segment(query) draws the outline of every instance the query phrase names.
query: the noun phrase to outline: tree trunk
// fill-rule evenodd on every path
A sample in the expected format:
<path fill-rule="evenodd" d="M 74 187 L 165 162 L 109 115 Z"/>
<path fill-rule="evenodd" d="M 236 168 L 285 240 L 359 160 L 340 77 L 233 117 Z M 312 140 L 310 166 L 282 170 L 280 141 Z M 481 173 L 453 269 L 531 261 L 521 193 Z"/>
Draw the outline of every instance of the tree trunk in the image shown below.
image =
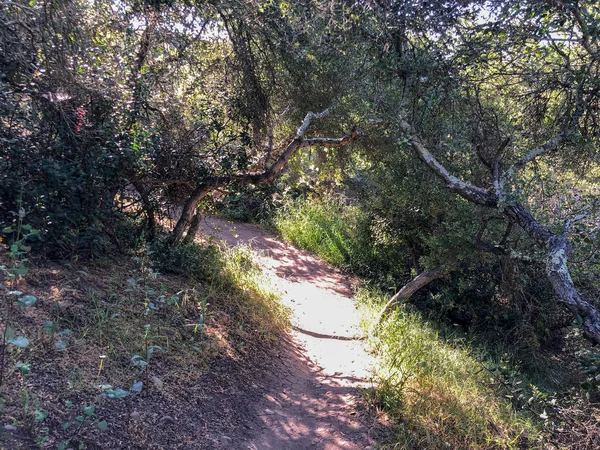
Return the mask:
<path fill-rule="evenodd" d="M 503 186 L 514 174 L 518 170 L 539 156 L 555 149 L 566 139 L 567 133 L 561 133 L 528 153 L 502 175 L 495 174 L 496 181 L 494 189 L 486 189 L 464 182 L 453 175 L 436 159 L 419 138 L 415 136 L 412 127 L 405 121 L 400 121 L 400 127 L 408 135 L 413 150 L 420 159 L 441 179 L 445 182 L 447 187 L 473 203 L 498 210 L 518 224 L 529 236 L 540 245 L 546 247 L 546 268 L 547 276 L 552 286 L 558 301 L 562 303 L 572 312 L 581 316 L 583 320 L 583 330 L 586 337 L 596 343 L 600 343 L 600 311 L 594 306 L 580 296 L 571 278 L 567 263 L 572 247 L 566 236 L 568 225 L 567 221 L 561 234 L 556 234 L 541 225 L 525 207 L 516 201 L 506 199 Z"/>
<path fill-rule="evenodd" d="M 154 239 L 156 235 L 156 228 L 155 207 L 151 200 L 147 190 L 143 184 L 134 179 L 132 179 L 131 183 L 139 194 L 144 212 L 146 214 L 148 235 L 150 240 Z"/>
<path fill-rule="evenodd" d="M 181 215 L 173 231 L 172 236 L 173 242 L 176 244 L 180 243 L 183 239 L 184 234 L 192 222 L 193 217 L 199 203 L 205 195 L 210 192 L 212 186 L 205 184 L 200 184 L 194 191 L 185 204 L 181 213 Z"/>
<path fill-rule="evenodd" d="M 201 217 L 200 208 L 197 208 L 195 213 L 190 223 L 190 225 L 186 235 L 183 241 L 184 246 L 193 242 L 195 237 L 200 227 L 201 221 Z"/>
<path fill-rule="evenodd" d="M 412 295 L 435 280 L 443 277 L 450 273 L 454 268 L 456 264 L 443 264 L 431 270 L 423 272 L 418 275 L 400 289 L 386 304 L 381 310 L 377 319 L 376 326 L 380 324 L 384 318 L 399 301 L 409 299 Z"/>

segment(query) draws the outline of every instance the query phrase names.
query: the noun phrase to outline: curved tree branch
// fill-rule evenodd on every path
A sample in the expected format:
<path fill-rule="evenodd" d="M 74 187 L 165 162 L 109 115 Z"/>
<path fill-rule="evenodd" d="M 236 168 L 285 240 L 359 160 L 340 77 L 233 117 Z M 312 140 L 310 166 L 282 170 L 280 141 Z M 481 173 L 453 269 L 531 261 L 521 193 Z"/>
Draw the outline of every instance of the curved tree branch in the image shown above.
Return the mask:
<path fill-rule="evenodd" d="M 432 171 L 446 183 L 447 187 L 471 202 L 498 210 L 520 226 L 533 240 L 546 249 L 546 273 L 556 295 L 557 300 L 565 305 L 571 311 L 582 316 L 584 334 L 592 341 L 600 344 L 600 311 L 594 306 L 580 296 L 572 280 L 567 263 L 572 247 L 566 236 L 567 223 L 564 231 L 560 234 L 556 234 L 541 225 L 525 207 L 516 201 L 501 199 L 498 192 L 491 191 L 463 182 L 450 173 L 428 150 L 414 134 L 411 127 L 402 120 L 402 128 L 407 133 L 405 137 L 410 143 L 416 155 L 428 165 Z M 558 147 L 566 135 L 559 135 L 541 146 L 529 152 L 508 172 L 512 173 L 542 154 Z"/>
<path fill-rule="evenodd" d="M 208 194 L 216 188 L 233 184 L 244 184 L 263 185 L 273 182 L 285 167 L 291 158 L 298 150 L 308 147 L 342 147 L 364 136 L 354 130 L 350 133 L 340 138 L 317 137 L 305 139 L 304 137 L 313 120 L 318 120 L 327 116 L 331 111 L 327 109 L 319 113 L 308 112 L 294 138 L 271 166 L 264 171 L 257 173 L 239 174 L 207 177 L 198 185 L 184 205 L 181 215 L 173 231 L 173 239 L 175 243 L 181 242 L 186 229 L 190 226 L 197 204 Z"/>
<path fill-rule="evenodd" d="M 401 301 L 409 299 L 412 295 L 435 280 L 443 277 L 449 274 L 455 268 L 456 263 L 451 263 L 443 264 L 431 270 L 422 272 L 401 288 L 386 304 L 381 310 L 379 314 L 375 326 L 378 326 L 395 305 Z"/>

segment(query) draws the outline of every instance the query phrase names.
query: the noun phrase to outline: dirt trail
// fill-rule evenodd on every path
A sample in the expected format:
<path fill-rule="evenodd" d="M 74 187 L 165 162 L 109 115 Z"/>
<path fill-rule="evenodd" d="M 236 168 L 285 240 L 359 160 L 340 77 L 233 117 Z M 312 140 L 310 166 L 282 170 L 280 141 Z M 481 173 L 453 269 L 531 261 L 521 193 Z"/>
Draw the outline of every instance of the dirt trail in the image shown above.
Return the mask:
<path fill-rule="evenodd" d="M 283 300 L 291 309 L 294 329 L 290 338 L 283 343 L 279 356 L 261 383 L 251 387 L 263 393 L 249 409 L 254 412 L 254 418 L 247 423 L 248 435 L 242 442 L 225 441 L 226 448 L 262 450 L 335 450 L 339 449 L 362 450 L 371 449 L 381 432 L 381 425 L 368 418 L 366 413 L 357 407 L 365 388 L 369 388 L 369 371 L 372 361 L 364 349 L 358 326 L 358 315 L 352 299 L 352 279 L 308 253 L 281 242 L 255 225 L 235 224 L 216 218 L 208 218 L 202 222 L 202 233 L 224 241 L 228 244 L 249 243 L 259 254 L 259 261 L 277 288 L 283 292 Z"/>

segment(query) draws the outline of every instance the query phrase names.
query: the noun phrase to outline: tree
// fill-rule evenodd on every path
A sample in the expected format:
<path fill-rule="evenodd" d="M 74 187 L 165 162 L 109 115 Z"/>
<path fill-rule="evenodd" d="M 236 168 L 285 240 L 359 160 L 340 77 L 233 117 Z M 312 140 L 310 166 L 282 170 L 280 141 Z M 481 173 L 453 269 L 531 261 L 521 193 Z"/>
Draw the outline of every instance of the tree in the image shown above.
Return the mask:
<path fill-rule="evenodd" d="M 595 226 L 596 203 L 571 202 L 572 206 L 564 210 L 556 209 L 548 216 L 537 201 L 543 201 L 541 190 L 544 177 L 562 170 L 573 170 L 573 161 L 578 159 L 595 167 L 594 154 L 587 151 L 598 144 L 598 104 L 600 96 L 599 64 L 600 50 L 591 32 L 600 22 L 598 7 L 591 3 L 535 2 L 527 3 L 499 2 L 488 7 L 489 19 L 483 23 L 457 21 L 441 35 L 447 50 L 441 50 L 434 40 L 431 31 L 407 33 L 407 41 L 417 36 L 426 42 L 426 58 L 435 69 L 422 73 L 416 65 L 416 76 L 407 77 L 414 85 L 412 105 L 405 99 L 399 113 L 398 126 L 399 145 L 408 147 L 449 189 L 472 204 L 498 211 L 508 223 L 507 236 L 512 232 L 511 224 L 517 225 L 544 251 L 546 272 L 557 299 L 574 313 L 582 316 L 584 334 L 595 342 L 600 342 L 600 313 L 593 303 L 580 295 L 571 276 L 567 262 L 573 248 L 568 238 L 573 222 L 587 219 L 590 226 Z M 517 256 L 504 239 L 501 246 L 483 243 L 478 235 L 480 247 L 489 251 Z M 583 199 L 581 192 L 563 191 L 561 195 Z M 529 170 L 528 176 L 539 179 L 537 185 L 520 174 Z M 530 168 L 544 158 L 543 168 Z M 438 90 L 439 83 L 448 87 L 444 93 Z M 453 125 L 460 121 L 464 129 L 458 129 Z"/>

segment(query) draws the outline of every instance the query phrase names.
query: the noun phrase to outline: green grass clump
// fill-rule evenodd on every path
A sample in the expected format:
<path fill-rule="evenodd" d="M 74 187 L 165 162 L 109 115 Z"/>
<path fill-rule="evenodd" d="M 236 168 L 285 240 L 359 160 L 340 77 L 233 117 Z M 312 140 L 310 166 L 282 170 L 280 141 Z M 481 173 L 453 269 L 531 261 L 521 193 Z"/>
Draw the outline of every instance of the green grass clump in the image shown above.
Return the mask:
<path fill-rule="evenodd" d="M 211 287 L 214 296 L 224 298 L 228 308 L 232 307 L 243 315 L 244 319 L 258 326 L 260 334 L 264 337 L 273 337 L 279 332 L 288 328 L 290 324 L 290 317 L 289 310 L 282 304 L 280 295 L 274 288 L 271 282 L 263 273 L 261 268 L 254 259 L 254 254 L 249 246 L 237 246 L 222 251 L 222 269 L 213 280 Z"/>
<path fill-rule="evenodd" d="M 364 318 L 363 325 L 369 336 L 369 344 L 378 355 L 375 375 L 377 387 L 373 395 L 373 401 L 387 411 L 398 423 L 393 445 L 386 448 L 469 449 L 526 448 L 535 448 L 539 433 L 531 420 L 523 414 L 517 413 L 492 376 L 483 366 L 491 362 L 478 360 L 463 339 L 442 338 L 436 330 L 419 315 L 402 308 L 391 314 L 376 328 L 374 321 L 379 310 L 386 300 L 381 293 L 364 289 L 358 295 Z"/>
<path fill-rule="evenodd" d="M 290 203 L 284 208 L 278 211 L 274 219 L 274 224 L 279 233 L 287 240 L 297 246 L 313 252 L 332 264 L 339 266 L 347 266 L 350 262 L 350 254 L 352 247 L 352 240 L 349 231 L 349 221 L 353 215 L 344 213 L 340 205 L 330 201 L 315 201 L 300 199 Z"/>
<path fill-rule="evenodd" d="M 175 273 L 203 284 L 211 303 L 233 315 L 240 321 L 257 325 L 262 335 L 272 337 L 289 326 L 289 313 L 280 300 L 280 296 L 272 286 L 267 277 L 264 276 L 260 267 L 255 261 L 252 250 L 246 246 L 223 249 L 213 245 L 205 246 L 196 243 L 175 246 L 169 245 L 168 241 L 159 241 L 153 245 L 151 255 L 154 267 L 161 273 Z"/>

